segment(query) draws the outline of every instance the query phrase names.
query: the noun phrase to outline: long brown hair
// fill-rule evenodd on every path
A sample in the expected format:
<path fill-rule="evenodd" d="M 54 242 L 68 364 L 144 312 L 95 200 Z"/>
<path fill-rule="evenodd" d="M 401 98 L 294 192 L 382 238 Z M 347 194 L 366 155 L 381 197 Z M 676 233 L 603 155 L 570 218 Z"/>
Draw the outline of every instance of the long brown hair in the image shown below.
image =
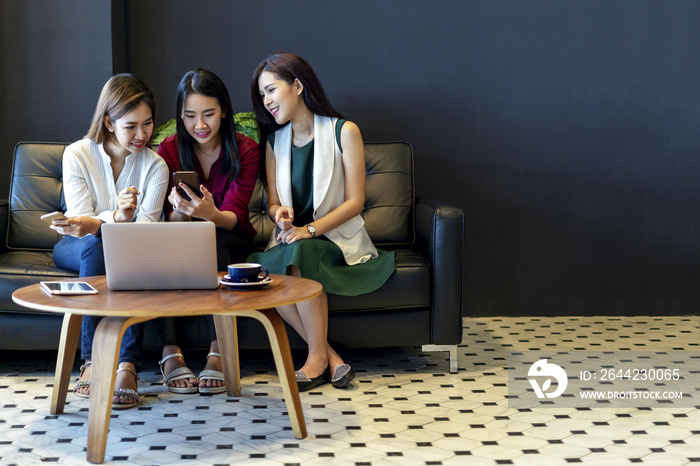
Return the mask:
<path fill-rule="evenodd" d="M 302 97 L 306 105 L 312 113 L 320 116 L 344 118 L 331 104 L 316 74 L 309 64 L 301 57 L 292 53 L 275 53 L 261 62 L 256 69 L 251 79 L 251 99 L 261 132 L 261 136 L 264 137 L 274 132 L 282 126 L 277 124 L 272 116 L 265 107 L 259 89 L 258 81 L 262 72 L 267 71 L 274 73 L 277 77 L 292 85 L 297 78 L 303 86 Z M 261 137 L 261 144 L 263 148 L 265 143 Z"/>
<path fill-rule="evenodd" d="M 132 111 L 143 102 L 150 107 L 155 125 L 155 116 L 156 104 L 155 99 L 151 91 L 143 80 L 131 74 L 118 74 L 109 79 L 102 89 L 92 120 L 87 137 L 97 144 L 101 144 L 109 140 L 111 135 L 104 123 L 104 117 L 108 116 L 113 122 Z M 150 144 L 150 139 L 146 144 Z"/>

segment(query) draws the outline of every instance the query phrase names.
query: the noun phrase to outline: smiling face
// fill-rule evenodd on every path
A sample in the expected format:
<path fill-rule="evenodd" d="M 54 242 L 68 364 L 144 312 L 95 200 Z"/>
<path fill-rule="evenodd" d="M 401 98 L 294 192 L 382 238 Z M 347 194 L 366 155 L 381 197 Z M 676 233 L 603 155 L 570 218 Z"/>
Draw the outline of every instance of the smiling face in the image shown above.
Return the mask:
<path fill-rule="evenodd" d="M 141 151 L 149 141 L 154 131 L 154 127 L 152 110 L 145 102 L 141 102 L 134 110 L 113 121 L 107 116 L 103 117 L 105 125 L 112 135 L 110 142 L 114 147 L 118 151 L 126 153 L 135 153 Z"/>
<path fill-rule="evenodd" d="M 263 71 L 258 80 L 258 85 L 263 104 L 273 117 L 276 123 L 281 125 L 292 119 L 295 115 L 299 107 L 300 102 L 304 103 L 301 97 L 303 89 L 301 83 L 297 80 L 290 84 L 283 80 L 273 73 L 268 71 Z"/>
<path fill-rule="evenodd" d="M 195 142 L 202 144 L 217 143 L 220 138 L 219 130 L 221 125 L 222 120 L 226 115 L 222 112 L 221 107 L 217 99 L 199 94 L 191 94 L 185 100 L 181 114 L 181 118 L 188 133 L 193 137 Z"/>

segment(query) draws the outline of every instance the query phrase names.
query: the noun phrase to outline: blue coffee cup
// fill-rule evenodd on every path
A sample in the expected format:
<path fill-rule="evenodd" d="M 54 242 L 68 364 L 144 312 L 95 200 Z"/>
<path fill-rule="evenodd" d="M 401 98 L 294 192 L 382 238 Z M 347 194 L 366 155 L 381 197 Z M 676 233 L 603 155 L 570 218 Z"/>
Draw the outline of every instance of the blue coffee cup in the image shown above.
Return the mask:
<path fill-rule="evenodd" d="M 270 273 L 262 268 L 261 264 L 255 263 L 239 263 L 235 264 L 231 264 L 227 266 L 229 278 L 228 281 L 236 283 L 253 283 L 265 280 Z"/>

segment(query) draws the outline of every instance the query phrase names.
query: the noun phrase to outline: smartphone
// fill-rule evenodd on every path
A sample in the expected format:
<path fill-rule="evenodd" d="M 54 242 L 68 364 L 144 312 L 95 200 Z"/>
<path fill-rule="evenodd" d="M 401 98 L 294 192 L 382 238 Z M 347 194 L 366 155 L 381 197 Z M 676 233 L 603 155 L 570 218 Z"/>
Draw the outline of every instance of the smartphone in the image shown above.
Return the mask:
<path fill-rule="evenodd" d="M 40 217 L 41 219 L 49 224 L 53 224 L 53 220 L 66 220 L 67 218 L 63 213 L 56 211 L 53 212 L 45 214 Z"/>
<path fill-rule="evenodd" d="M 96 289 L 86 282 L 71 282 L 49 281 L 42 281 L 40 283 L 43 290 L 52 295 L 76 295 L 97 294 L 98 292 Z"/>
<path fill-rule="evenodd" d="M 194 171 L 178 171 L 173 173 L 173 181 L 179 195 L 185 199 L 189 201 L 191 200 L 185 191 L 179 185 L 180 182 L 182 182 L 188 186 L 199 198 L 203 197 L 201 192 L 199 188 L 200 184 L 198 174 Z"/>

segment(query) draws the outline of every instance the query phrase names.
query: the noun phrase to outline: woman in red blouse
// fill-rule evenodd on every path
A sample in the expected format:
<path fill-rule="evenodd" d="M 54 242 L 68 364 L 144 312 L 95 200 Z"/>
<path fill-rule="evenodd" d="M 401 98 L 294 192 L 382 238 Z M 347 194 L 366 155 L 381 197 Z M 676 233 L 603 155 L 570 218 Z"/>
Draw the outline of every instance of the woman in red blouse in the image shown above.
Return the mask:
<path fill-rule="evenodd" d="M 254 248 L 253 238 L 256 232 L 249 220 L 248 207 L 259 172 L 260 162 L 259 146 L 255 141 L 235 131 L 233 110 L 228 92 L 222 80 L 212 72 L 200 68 L 185 74 L 178 87 L 176 104 L 177 134 L 166 139 L 160 144 L 158 152 L 165 160 L 171 173 L 169 190 L 164 210 L 168 221 L 208 220 L 216 224 L 218 269 L 225 272 L 228 264 L 245 261 Z M 226 391 L 212 317 L 207 316 L 211 343 L 205 370 L 201 372 L 198 379 L 186 365 L 178 344 L 179 319 L 161 319 L 161 335 L 164 345 L 161 367 L 167 388 L 174 393 L 218 393 Z M 176 171 L 196 171 L 199 177 L 202 197 L 197 196 L 184 182 L 179 185 L 191 200 L 182 196 L 173 184 L 172 175 Z"/>

